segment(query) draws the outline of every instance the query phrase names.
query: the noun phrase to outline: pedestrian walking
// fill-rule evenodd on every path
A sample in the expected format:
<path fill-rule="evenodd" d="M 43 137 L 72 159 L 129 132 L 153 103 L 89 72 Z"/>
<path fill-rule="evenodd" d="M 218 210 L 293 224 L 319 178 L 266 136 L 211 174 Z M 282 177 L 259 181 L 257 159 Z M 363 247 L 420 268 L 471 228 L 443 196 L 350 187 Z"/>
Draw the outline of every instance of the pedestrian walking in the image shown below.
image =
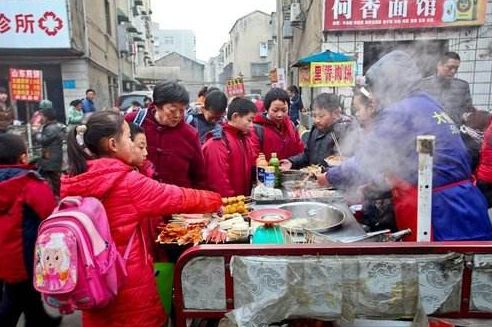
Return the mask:
<path fill-rule="evenodd" d="M 36 140 L 42 147 L 42 151 L 41 158 L 38 165 L 40 173 L 43 177 L 47 179 L 56 196 L 59 196 L 60 188 L 60 178 L 62 169 L 63 157 L 63 143 L 66 133 L 66 126 L 60 123 L 56 119 L 56 113 L 52 106 L 52 102 L 48 100 L 42 100 L 39 106 L 42 117 L 42 126 L 40 131 L 36 135 Z"/>

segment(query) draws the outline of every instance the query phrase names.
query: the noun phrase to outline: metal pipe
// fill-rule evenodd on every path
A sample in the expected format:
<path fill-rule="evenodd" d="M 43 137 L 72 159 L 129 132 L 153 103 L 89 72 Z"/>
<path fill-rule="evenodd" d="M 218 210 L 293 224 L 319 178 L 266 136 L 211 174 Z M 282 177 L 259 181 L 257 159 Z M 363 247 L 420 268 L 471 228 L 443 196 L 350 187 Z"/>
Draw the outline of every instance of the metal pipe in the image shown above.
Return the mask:
<path fill-rule="evenodd" d="M 432 205 L 432 194 L 433 156 L 435 141 L 435 136 L 430 135 L 417 136 L 418 168 L 418 197 L 417 220 L 417 233 L 416 238 L 418 242 L 422 241 L 427 242 L 431 240 L 431 227 Z"/>

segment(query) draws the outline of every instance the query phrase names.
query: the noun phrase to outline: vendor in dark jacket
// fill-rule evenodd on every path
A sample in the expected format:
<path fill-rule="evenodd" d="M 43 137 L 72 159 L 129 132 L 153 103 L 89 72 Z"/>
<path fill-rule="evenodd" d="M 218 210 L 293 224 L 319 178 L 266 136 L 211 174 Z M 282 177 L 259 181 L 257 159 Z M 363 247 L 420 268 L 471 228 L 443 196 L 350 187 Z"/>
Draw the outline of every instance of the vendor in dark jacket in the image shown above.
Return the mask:
<path fill-rule="evenodd" d="M 354 129 L 356 125 L 349 117 L 342 115 L 338 96 L 335 94 L 322 93 L 313 100 L 313 117 L 314 125 L 309 134 L 304 152 L 281 161 L 282 169 L 287 170 L 292 168 L 297 169 L 312 165 L 319 165 L 326 166 L 326 158 L 333 155 L 347 155 L 350 149 L 343 147 L 344 141 L 347 137 Z M 336 148 L 338 143 L 342 149 Z"/>
<path fill-rule="evenodd" d="M 44 309 L 40 294 L 34 288 L 32 282 L 33 278 L 34 248 L 39 223 L 49 215 L 55 207 L 55 198 L 47 183 L 28 164 L 27 149 L 21 137 L 10 134 L 0 134 L 0 217 L 1 221 L 0 228 L 0 278 L 4 283 L 2 304 L 0 308 L 0 326 L 15 327 L 21 314 L 24 313 L 26 326 L 59 326 L 62 317 L 54 318 L 48 315 Z"/>
<path fill-rule="evenodd" d="M 227 96 L 222 92 L 217 90 L 207 94 L 204 102 L 204 106 L 200 108 L 198 113 L 191 113 L 186 116 L 186 122 L 197 129 L 201 144 L 205 143 L 207 134 L 216 128 L 220 126 L 223 121 L 227 106 Z"/>
<path fill-rule="evenodd" d="M 155 179 L 162 183 L 172 184 L 182 187 L 207 189 L 206 173 L 198 133 L 194 128 L 184 122 L 184 114 L 189 101 L 189 95 L 185 88 L 176 82 L 165 82 L 155 86 L 153 93 L 153 102 L 148 108 L 133 112 L 125 116 L 126 121 L 135 123 L 144 129 L 147 140 L 149 160 L 154 164 L 156 171 Z"/>
<path fill-rule="evenodd" d="M 40 132 L 36 136 L 36 140 L 42 147 L 42 157 L 39 163 L 40 174 L 47 179 L 55 194 L 55 195 L 59 195 L 60 189 L 60 178 L 62 169 L 63 157 L 63 143 L 66 132 L 66 126 L 56 121 L 56 113 L 52 106 L 52 102 L 48 100 L 42 100 L 39 106 L 43 125 Z"/>

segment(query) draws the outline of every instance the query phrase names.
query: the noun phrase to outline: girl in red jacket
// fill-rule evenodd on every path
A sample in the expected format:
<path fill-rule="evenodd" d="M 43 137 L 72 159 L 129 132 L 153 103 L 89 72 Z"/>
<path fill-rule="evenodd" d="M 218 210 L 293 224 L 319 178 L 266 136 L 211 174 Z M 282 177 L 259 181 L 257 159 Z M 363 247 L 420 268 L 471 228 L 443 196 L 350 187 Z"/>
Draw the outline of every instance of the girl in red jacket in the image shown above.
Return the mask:
<path fill-rule="evenodd" d="M 123 253 L 133 232 L 139 228 L 145 218 L 181 212 L 186 213 L 214 212 L 221 207 L 221 196 L 215 193 L 182 188 L 157 182 L 135 171 L 132 166 L 134 152 L 129 126 L 119 114 L 105 111 L 93 113 L 86 125 L 79 126 L 68 137 L 69 175 L 62 177 L 61 196 L 91 196 L 101 200 L 106 210 L 113 238 L 120 252 Z M 133 241 L 127 264 L 128 276 L 114 301 L 102 309 L 83 312 L 83 327 L 100 326 L 131 326 L 160 327 L 166 322 L 166 315 L 161 304 L 154 279 L 152 261 L 146 250 L 143 238 L 139 237 Z"/>
<path fill-rule="evenodd" d="M 222 129 L 215 131 L 213 137 L 206 142 L 203 147 L 203 152 L 205 161 L 205 165 L 207 169 L 208 183 L 210 189 L 219 193 L 224 197 L 228 197 L 240 195 L 249 195 L 252 185 L 252 175 L 253 163 L 255 159 L 253 147 L 250 139 L 249 130 L 256 112 L 256 105 L 251 101 L 244 98 L 235 98 L 229 105 L 227 113 L 227 122 Z"/>
<path fill-rule="evenodd" d="M 254 128 L 252 128 L 253 142 L 255 147 L 256 153 L 264 153 L 269 161 L 271 153 L 277 153 L 278 159 L 285 159 L 304 152 L 304 145 L 294 125 L 288 116 L 288 112 L 290 100 L 288 93 L 284 90 L 279 88 L 273 88 L 266 94 L 264 102 L 265 112 L 263 115 L 257 115 L 254 120 Z"/>

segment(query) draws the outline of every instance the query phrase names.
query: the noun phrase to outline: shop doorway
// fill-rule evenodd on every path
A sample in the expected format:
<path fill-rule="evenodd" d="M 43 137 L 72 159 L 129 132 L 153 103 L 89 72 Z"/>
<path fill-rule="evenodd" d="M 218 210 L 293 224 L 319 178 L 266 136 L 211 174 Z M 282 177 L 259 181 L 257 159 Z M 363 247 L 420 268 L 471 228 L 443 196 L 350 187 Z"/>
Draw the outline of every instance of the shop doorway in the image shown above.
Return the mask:
<path fill-rule="evenodd" d="M 377 42 L 365 42 L 364 47 L 363 70 L 365 74 L 372 64 L 373 64 L 383 56 L 392 51 L 398 49 L 408 52 L 415 60 L 424 77 L 434 74 L 436 65 L 439 58 L 444 52 L 448 51 L 448 40 L 420 40 L 418 41 L 399 41 Z"/>

